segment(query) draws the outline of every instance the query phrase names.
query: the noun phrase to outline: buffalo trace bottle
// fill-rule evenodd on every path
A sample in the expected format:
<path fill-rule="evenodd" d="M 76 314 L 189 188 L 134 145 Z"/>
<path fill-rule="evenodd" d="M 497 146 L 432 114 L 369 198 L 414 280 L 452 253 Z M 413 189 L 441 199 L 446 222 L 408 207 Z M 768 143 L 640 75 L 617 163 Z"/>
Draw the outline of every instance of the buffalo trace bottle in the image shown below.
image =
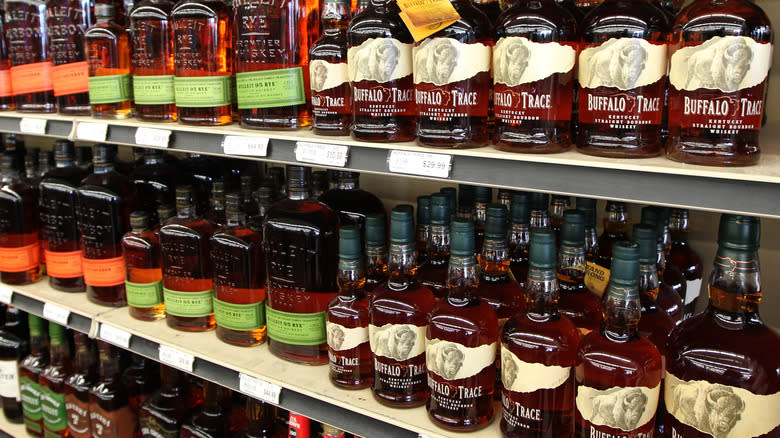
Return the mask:
<path fill-rule="evenodd" d="M 355 225 L 346 225 L 339 228 L 339 266 L 337 280 L 339 295 L 331 300 L 328 305 L 326 326 L 330 369 L 329 376 L 332 383 L 339 387 L 347 389 L 367 388 L 371 383 L 373 372 L 368 330 L 369 320 L 369 302 L 365 289 L 365 277 L 362 258 L 360 231 Z"/>
<path fill-rule="evenodd" d="M 775 437 L 780 433 L 780 418 L 777 414 L 777 404 L 780 399 L 780 379 L 777 374 L 777 365 L 780 361 L 780 353 L 776 347 L 780 342 L 778 334 L 764 324 L 757 309 L 762 295 L 758 254 L 760 239 L 760 223 L 758 218 L 725 214 L 721 216 L 718 237 L 718 246 L 709 280 L 709 304 L 705 311 L 685 320 L 673 330 L 669 338 L 665 388 L 665 398 L 667 411 L 666 424 L 668 436 L 684 438 L 725 437 Z"/>
<path fill-rule="evenodd" d="M 131 230 L 122 237 L 122 247 L 126 273 L 125 286 L 130 315 L 137 319 L 148 321 L 160 319 L 165 316 L 165 308 L 163 303 L 161 249 L 158 235 L 151 230 L 149 214 L 143 211 L 136 211 L 130 214 L 130 222 Z"/>
<path fill-rule="evenodd" d="M 174 91 L 179 121 L 186 124 L 201 125 L 224 125 L 232 122 L 233 80 L 233 30 L 230 4 L 217 0 L 185 0 L 176 4 L 171 14 L 174 36 L 174 66 L 175 70 Z"/>
<path fill-rule="evenodd" d="M 370 305 L 369 339 L 374 363 L 374 377 L 372 387 L 374 397 L 383 404 L 396 407 L 413 407 L 425 404 L 428 397 L 428 386 L 426 380 L 426 368 L 425 339 L 428 321 L 427 316 L 435 301 L 434 295 L 429 288 L 419 283 L 416 277 L 417 266 L 415 258 L 415 247 L 413 208 L 409 205 L 398 205 L 391 211 L 390 232 L 390 255 L 389 266 L 390 276 L 388 282 L 375 290 Z"/>
<path fill-rule="evenodd" d="M 592 261 L 587 262 L 585 280 L 585 284 L 588 289 L 600 297 L 604 295 L 609 279 L 609 271 L 612 259 L 612 247 L 617 241 L 628 240 L 628 216 L 626 204 L 622 202 L 612 201 L 607 201 L 605 215 L 603 219 L 603 232 L 597 239 L 598 251 Z"/>
<path fill-rule="evenodd" d="M 413 38 L 399 16 L 400 9 L 394 0 L 371 0 L 367 8 L 352 19 L 347 31 L 349 77 L 352 87 L 353 96 L 352 109 L 353 117 L 352 132 L 354 137 L 361 140 L 387 142 L 409 141 L 415 137 L 416 117 L 413 79 L 412 48 Z"/>
<path fill-rule="evenodd" d="M 428 314 L 425 348 L 428 386 L 430 393 L 427 403 L 428 416 L 438 425 L 449 430 L 462 431 L 472 431 L 484 428 L 491 422 L 494 414 L 493 402 L 496 368 L 494 364 L 498 345 L 498 319 L 491 305 L 479 297 L 479 268 L 475 256 L 475 235 L 473 222 L 456 218 L 451 224 L 452 240 L 447 279 L 448 293 L 447 297 L 435 303 Z"/>
<path fill-rule="evenodd" d="M 5 323 L 0 331 L 0 402 L 5 419 L 12 423 L 23 423 L 23 416 L 21 400 L 19 373 L 19 364 L 22 359 L 29 354 L 29 331 L 26 312 L 20 310 L 16 307 L 8 306 L 5 312 Z"/>
<path fill-rule="evenodd" d="M 667 156 L 677 161 L 698 164 L 727 166 L 756 164 L 760 156 L 759 137 L 765 101 L 767 77 L 772 63 L 773 33 L 769 19 L 762 9 L 753 2 L 746 0 L 700 0 L 682 10 L 674 22 L 670 61 L 669 113 L 670 133 L 667 148 Z"/>
<path fill-rule="evenodd" d="M 72 371 L 66 378 L 64 383 L 65 401 L 65 406 L 67 418 L 67 425 L 72 438 L 91 438 L 89 412 L 89 390 L 97 380 L 97 363 L 93 346 L 86 333 L 74 332 L 75 355 L 72 367 Z"/>
<path fill-rule="evenodd" d="M 0 160 L 0 281 L 7 284 L 16 285 L 29 284 L 39 279 L 42 274 L 40 264 L 40 253 L 37 188 L 33 186 L 23 179 L 14 164 L 14 157 L 10 155 L 1 155 Z"/>
<path fill-rule="evenodd" d="M 11 62 L 9 58 L 8 44 L 5 37 L 0 40 L 0 110 L 5 111 L 15 109 L 14 100 L 10 69 L 11 67 Z M 4 5 L 0 7 L 0 17 L 3 17 L 0 21 L 0 33 L 5 36 L 6 32 L 5 20 L 6 18 Z"/>
<path fill-rule="evenodd" d="M 416 248 L 418 256 L 418 263 L 421 265 L 427 262 L 428 258 L 427 251 L 427 242 L 430 237 L 431 227 L 431 197 L 427 195 L 417 197 L 417 210 L 416 239 Z"/>
<path fill-rule="evenodd" d="M 517 192 L 512 195 L 510 214 L 510 225 L 508 242 L 510 254 L 510 271 L 514 279 L 524 287 L 527 278 L 528 268 L 528 257 L 530 233 L 530 213 L 529 209 L 530 197 L 528 193 L 521 192 Z"/>
<path fill-rule="evenodd" d="M 575 394 L 575 366 L 579 334 L 573 322 L 559 312 L 557 304 L 560 294 L 556 272 L 556 261 L 555 234 L 550 230 L 533 230 L 531 234 L 528 280 L 526 284 L 526 310 L 509 319 L 505 325 L 501 337 L 501 353 L 503 389 L 501 431 L 508 437 L 571 437 L 573 432 L 573 410 Z"/>
<path fill-rule="evenodd" d="M 684 298 L 686 294 L 686 283 L 682 273 L 674 266 L 667 264 L 665 246 L 663 242 L 664 236 L 665 222 L 662 209 L 655 207 L 643 207 L 641 224 L 648 225 L 653 228 L 653 235 L 656 239 L 655 244 L 657 278 L 659 288 L 655 300 L 657 305 L 669 315 L 675 324 L 683 319 L 684 311 Z"/>
<path fill-rule="evenodd" d="M 65 379 L 71 373 L 70 348 L 63 327 L 53 322 L 48 322 L 50 345 L 50 361 L 40 374 L 39 381 L 41 392 L 41 406 L 43 422 L 43 433 L 45 437 L 68 437 L 70 433 L 67 422 L 65 386 Z"/>
<path fill-rule="evenodd" d="M 89 406 L 91 430 L 93 438 L 133 438 L 137 425 L 136 417 L 130 407 L 127 391 L 121 381 L 121 374 L 119 350 L 102 340 L 98 340 L 99 362 L 99 376 L 95 384 L 89 390 Z"/>
<path fill-rule="evenodd" d="M 309 56 L 309 73 L 311 84 L 311 97 L 313 118 L 312 123 L 314 133 L 320 135 L 348 135 L 352 118 L 351 100 L 352 92 L 349 82 L 347 59 L 346 29 L 350 18 L 349 4 L 347 0 L 329 0 L 324 2 L 321 20 L 324 30 L 321 38 L 312 46 Z"/>
<path fill-rule="evenodd" d="M 246 226 L 246 215 L 241 209 L 241 196 L 236 193 L 228 193 L 226 197 L 225 226 L 216 231 L 211 238 L 210 260 L 213 266 L 214 284 L 214 308 L 217 338 L 230 344 L 244 346 L 258 345 L 265 341 L 267 331 L 265 317 L 266 282 L 265 257 L 262 248 L 262 234 L 258 231 Z"/>
<path fill-rule="evenodd" d="M 698 254 L 689 244 L 686 237 L 689 233 L 689 211 L 686 209 L 672 209 L 669 226 L 671 241 L 671 246 L 667 258 L 668 265 L 676 267 L 682 273 L 685 280 L 684 313 L 683 320 L 693 315 L 695 311 L 699 295 L 701 289 L 703 268 L 701 258 Z"/>
<path fill-rule="evenodd" d="M 266 215 L 263 226 L 263 244 L 266 256 L 266 270 L 268 275 L 266 313 L 270 351 L 283 359 L 304 364 L 319 365 L 328 364 L 326 329 L 325 325 L 327 305 L 336 294 L 336 288 L 339 215 L 327 206 L 310 198 L 311 168 L 299 166 L 287 166 L 287 199 L 279 201 L 273 205 Z"/>
<path fill-rule="evenodd" d="M 468 0 L 451 0 L 452 5 L 460 17 L 457 21 L 416 43 L 413 52 L 413 72 L 416 109 L 419 116 L 417 128 L 418 143 L 425 146 L 452 148 L 479 147 L 489 143 L 488 120 L 488 105 L 490 92 L 491 48 L 493 41 L 491 20 Z"/>
<path fill-rule="evenodd" d="M 94 21 L 90 3 L 86 0 L 46 0 L 46 12 L 47 28 L 52 59 L 52 77 L 53 93 L 56 98 L 59 112 L 64 114 L 75 115 L 90 115 L 90 110 L 88 72 L 84 41 L 84 34 Z"/>
<path fill-rule="evenodd" d="M 577 393 L 575 403 L 575 438 L 601 437 L 652 437 L 655 425 L 655 416 L 660 393 L 663 368 L 661 356 L 651 341 L 641 336 L 638 329 L 641 313 L 639 291 L 639 247 L 635 242 L 621 241 L 614 244 L 610 279 L 603 303 L 603 318 L 600 330 L 592 332 L 581 340 L 578 351 L 576 370 Z"/>
<path fill-rule="evenodd" d="M 447 285 L 446 281 L 450 249 L 450 213 L 446 195 L 438 193 L 431 195 L 431 231 L 427 247 L 428 261 L 424 264 L 420 265 L 417 277 L 422 284 L 431 289 L 437 298 L 445 297 L 447 293 Z"/>
<path fill-rule="evenodd" d="M 388 257 L 386 227 L 386 214 L 368 214 L 365 220 L 365 265 L 366 285 L 365 289 L 367 294 L 373 293 L 374 289 L 385 283 L 388 278 Z"/>
<path fill-rule="evenodd" d="M 584 213 L 585 223 L 585 241 L 586 261 L 593 261 L 598 250 L 598 237 L 596 227 L 596 200 L 591 198 L 576 197 L 575 202 L 575 208 Z"/>
<path fill-rule="evenodd" d="M 494 48 L 493 63 L 494 101 L 496 124 L 495 142 L 500 150 L 539 153 L 558 152 L 568 149 L 571 144 L 572 103 L 574 94 L 574 71 L 577 49 L 577 23 L 572 14 L 554 0 L 538 1 L 519 1 L 499 16 L 496 26 L 497 41 Z"/>
<path fill-rule="evenodd" d="M 132 47 L 131 58 L 133 69 L 133 95 L 135 107 L 135 116 L 139 119 L 145 121 L 172 122 L 177 120 L 177 109 L 175 104 L 174 83 L 174 39 L 171 12 L 176 2 L 170 0 L 145 0 L 138 3 L 130 14 L 130 23 Z"/>
<path fill-rule="evenodd" d="M 577 144 L 578 150 L 587 154 L 611 157 L 636 158 L 656 156 L 663 152 L 663 141 L 661 133 L 666 85 L 667 59 L 667 46 L 669 39 L 669 25 L 665 12 L 648 0 L 606 0 L 582 19 L 578 75 L 579 87 L 579 106 Z"/>
<path fill-rule="evenodd" d="M 154 437 L 175 438 L 179 436 L 179 432 L 189 412 L 189 407 L 185 401 L 189 395 L 187 378 L 185 373 L 165 365 L 160 365 L 160 389 L 155 392 L 141 405 L 138 423 L 143 437 Z"/>
<path fill-rule="evenodd" d="M 38 438 L 43 436 L 43 422 L 41 404 L 41 388 L 39 382 L 39 377 L 49 362 L 48 338 L 45 331 L 45 322 L 39 317 L 28 313 L 28 318 L 30 342 L 30 353 L 19 365 L 19 379 L 23 413 L 26 432 L 30 435 Z"/>
<path fill-rule="evenodd" d="M 95 7 L 96 24 L 88 29 L 85 33 L 85 44 L 89 73 L 89 98 L 92 109 L 92 116 L 98 118 L 121 119 L 133 116 L 133 100 L 131 80 L 130 43 L 129 36 L 125 28 L 113 21 L 114 15 L 114 6 L 109 4 L 97 3 Z"/>
<path fill-rule="evenodd" d="M 213 224 L 197 215 L 194 206 L 191 186 L 176 187 L 176 205 L 177 215 L 169 219 L 160 230 L 160 241 L 162 257 L 163 291 L 167 325 L 178 330 L 200 332 L 215 329 L 213 306 L 213 283 L 212 266 L 209 256 L 209 240 L 213 232 Z"/>

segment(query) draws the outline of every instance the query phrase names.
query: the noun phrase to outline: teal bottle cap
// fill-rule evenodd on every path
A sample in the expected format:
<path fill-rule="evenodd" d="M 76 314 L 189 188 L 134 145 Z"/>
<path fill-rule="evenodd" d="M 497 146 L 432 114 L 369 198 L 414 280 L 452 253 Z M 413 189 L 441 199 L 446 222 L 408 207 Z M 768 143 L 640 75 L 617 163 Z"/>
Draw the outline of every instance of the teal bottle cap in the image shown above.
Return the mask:
<path fill-rule="evenodd" d="M 451 218 L 457 210 L 457 190 L 453 187 L 446 187 L 440 189 L 440 193 L 445 194 L 448 200 L 448 208 Z"/>
<path fill-rule="evenodd" d="M 628 241 L 618 241 L 613 246 L 613 255 L 610 276 L 610 283 L 614 283 L 626 287 L 633 287 L 638 286 L 639 276 L 639 243 Z"/>
<path fill-rule="evenodd" d="M 430 196 L 431 200 L 431 225 L 445 225 L 449 224 L 451 217 L 451 212 L 449 206 L 449 201 L 447 195 L 440 193 L 435 193 Z"/>
<path fill-rule="evenodd" d="M 391 244 L 406 245 L 414 243 L 415 239 L 414 235 L 415 233 L 414 226 L 413 209 L 411 205 L 402 204 L 395 207 L 391 212 L 390 235 Z"/>
<path fill-rule="evenodd" d="M 358 227 L 354 225 L 346 225 L 339 228 L 339 258 L 343 260 L 351 260 L 349 261 L 361 260 L 362 256 L 361 249 L 361 242 L 360 231 Z"/>
<path fill-rule="evenodd" d="M 528 224 L 530 221 L 530 195 L 526 192 L 516 192 L 512 194 L 511 207 L 511 220 L 513 223 Z"/>
<path fill-rule="evenodd" d="M 557 266 L 557 259 L 556 236 L 554 230 L 544 229 L 532 229 L 530 236 L 529 263 L 529 267 L 538 270 L 555 270 Z"/>
<path fill-rule="evenodd" d="M 652 206 L 648 206 L 641 209 L 641 223 L 648 225 L 654 228 L 656 242 L 663 242 L 663 237 L 664 227 L 663 212 L 660 208 Z"/>
<path fill-rule="evenodd" d="M 569 209 L 564 212 L 563 217 L 563 222 L 560 237 L 562 246 L 578 248 L 585 246 L 585 213 L 579 210 Z"/>
<path fill-rule="evenodd" d="M 748 251 L 753 251 L 758 249 L 760 245 L 760 219 L 756 217 L 750 216 L 727 214 L 723 214 L 720 219 L 718 239 L 718 244 L 722 247 L 735 250 Z"/>
<path fill-rule="evenodd" d="M 505 205 L 498 203 L 489 203 L 486 208 L 485 235 L 485 239 L 502 240 L 507 239 L 507 210 Z"/>
<path fill-rule="evenodd" d="M 365 223 L 365 233 L 366 245 L 372 247 L 385 246 L 386 242 L 386 233 L 385 218 L 383 214 L 373 213 L 366 216 Z"/>
<path fill-rule="evenodd" d="M 429 225 L 431 222 L 431 196 L 418 196 L 417 199 L 417 221 L 419 225 Z"/>
<path fill-rule="evenodd" d="M 474 189 L 474 198 L 475 202 L 488 203 L 492 201 L 492 188 L 483 186 L 476 186 Z"/>
<path fill-rule="evenodd" d="M 531 210 L 547 210 L 549 205 L 549 198 L 550 198 L 549 194 L 536 192 L 531 194 Z"/>
<path fill-rule="evenodd" d="M 657 260 L 657 246 L 656 229 L 648 224 L 635 224 L 633 227 L 632 237 L 633 241 L 639 244 L 639 260 L 641 264 L 655 264 Z"/>
<path fill-rule="evenodd" d="M 454 257 L 473 257 L 475 252 L 475 231 L 473 222 L 461 219 L 455 219 L 450 224 L 451 228 L 450 232 L 451 234 L 450 255 Z"/>
<path fill-rule="evenodd" d="M 595 228 L 596 224 L 596 207 L 597 201 L 594 199 L 590 198 L 576 197 L 576 209 L 585 212 L 585 224 L 587 228 Z"/>

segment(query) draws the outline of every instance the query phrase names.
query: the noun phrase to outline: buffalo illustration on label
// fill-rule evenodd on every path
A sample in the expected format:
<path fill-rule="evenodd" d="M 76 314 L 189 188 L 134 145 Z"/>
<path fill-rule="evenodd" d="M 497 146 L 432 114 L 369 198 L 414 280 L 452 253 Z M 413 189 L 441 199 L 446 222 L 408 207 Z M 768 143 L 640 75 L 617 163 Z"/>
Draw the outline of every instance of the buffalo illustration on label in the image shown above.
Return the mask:
<path fill-rule="evenodd" d="M 643 39 L 637 38 L 613 38 L 598 46 L 585 49 L 580 55 L 579 78 L 581 85 L 586 88 L 609 87 L 628 90 L 655 83 L 666 74 L 666 45 L 655 45 Z"/>

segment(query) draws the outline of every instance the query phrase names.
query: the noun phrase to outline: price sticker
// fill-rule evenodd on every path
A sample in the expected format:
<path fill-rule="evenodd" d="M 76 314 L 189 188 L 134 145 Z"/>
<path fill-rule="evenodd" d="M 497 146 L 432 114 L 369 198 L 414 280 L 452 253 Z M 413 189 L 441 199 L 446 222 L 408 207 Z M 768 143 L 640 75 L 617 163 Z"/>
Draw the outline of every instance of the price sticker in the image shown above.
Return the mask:
<path fill-rule="evenodd" d="M 107 136 L 108 125 L 104 123 L 84 122 L 77 123 L 76 135 L 77 139 L 89 141 L 102 142 L 106 140 Z"/>
<path fill-rule="evenodd" d="M 194 356 L 168 346 L 160 345 L 159 348 L 159 361 L 168 365 L 172 366 L 190 373 L 193 372 Z"/>
<path fill-rule="evenodd" d="M 43 307 L 43 316 L 44 318 L 57 323 L 64 326 L 67 325 L 70 314 L 69 310 L 65 309 L 51 303 L 45 303 Z"/>
<path fill-rule="evenodd" d="M 239 390 L 244 393 L 267 402 L 278 405 L 282 388 L 279 386 L 251 376 L 239 372 Z"/>
<path fill-rule="evenodd" d="M 46 133 L 47 120 L 43 119 L 29 118 L 25 117 L 20 120 L 20 132 L 33 135 L 45 135 Z"/>
<path fill-rule="evenodd" d="M 159 147 L 168 147 L 171 134 L 170 130 L 152 128 L 140 127 L 136 129 L 135 138 L 135 144 Z"/>
<path fill-rule="evenodd" d="M 11 304 L 13 292 L 10 288 L 0 285 L 0 302 L 6 304 Z"/>
<path fill-rule="evenodd" d="M 258 137 L 236 136 L 226 135 L 223 140 L 222 145 L 224 153 L 230 155 L 258 156 L 263 157 L 267 156 L 267 150 L 270 138 Z"/>
<path fill-rule="evenodd" d="M 125 331 L 101 322 L 99 333 L 99 338 L 116 345 L 121 347 L 125 349 L 129 348 L 130 339 L 132 335 Z"/>
<path fill-rule="evenodd" d="M 302 142 L 300 141 L 296 143 L 295 152 L 297 161 L 302 162 L 337 167 L 345 167 L 348 159 L 349 147 L 344 145 L 337 145 L 321 143 Z"/>
<path fill-rule="evenodd" d="M 388 168 L 390 172 L 442 178 L 449 178 L 452 164 L 452 155 L 428 153 L 395 150 L 391 150 L 388 155 Z"/>

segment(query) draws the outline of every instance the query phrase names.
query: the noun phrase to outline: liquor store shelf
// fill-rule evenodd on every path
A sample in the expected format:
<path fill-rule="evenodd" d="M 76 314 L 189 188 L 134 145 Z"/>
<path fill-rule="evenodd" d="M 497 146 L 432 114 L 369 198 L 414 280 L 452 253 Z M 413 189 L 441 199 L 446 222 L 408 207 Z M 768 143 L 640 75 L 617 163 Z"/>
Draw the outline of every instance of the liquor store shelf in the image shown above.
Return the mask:
<path fill-rule="evenodd" d="M 22 286 L 0 286 L 12 290 L 11 303 L 28 312 L 48 319 L 52 305 L 70 312 L 67 322 L 69 327 L 109 341 L 119 346 L 155 360 L 159 360 L 159 346 L 165 346 L 195 357 L 190 373 L 241 392 L 239 373 L 282 388 L 278 405 L 284 408 L 364 437 L 445 437 L 454 435 L 430 423 L 424 407 L 401 409 L 390 408 L 377 403 L 368 389 L 353 391 L 338 389 L 329 382 L 327 366 L 305 366 L 284 361 L 272 355 L 266 345 L 250 348 L 232 346 L 219 341 L 214 333 L 187 333 L 168 328 L 164 320 L 152 322 L 139 321 L 130 316 L 127 308 L 109 308 L 96 305 L 88 301 L 85 293 L 69 293 L 57 291 L 48 286 L 48 279 L 44 278 L 34 284 Z M 500 436 L 499 428 L 500 406 L 496 405 L 496 418 L 489 427 L 479 432 L 468 434 L 476 438 Z M 102 323 L 131 335 L 127 348 L 114 336 L 105 336 L 100 329 Z M 0 429 L 14 436 L 25 436 L 5 429 L 7 422 L 0 418 Z M 46 302 L 50 309 L 43 309 Z"/>
<path fill-rule="evenodd" d="M 194 127 L 177 124 L 153 124 L 133 120 L 98 120 L 92 118 L 5 112 L 0 115 L 0 131 L 30 134 L 30 125 L 20 126 L 21 119 L 47 119 L 44 136 L 77 140 L 78 123 L 103 123 L 108 125 L 106 141 L 120 144 L 149 147 L 135 142 L 138 128 L 150 128 L 171 131 L 171 136 L 161 142 L 171 150 L 226 156 L 221 143 L 226 135 L 269 140 L 266 157 L 244 157 L 283 163 L 297 163 L 295 149 L 298 141 L 331 145 L 347 145 L 349 149 L 345 169 L 363 172 L 420 178 L 431 178 L 431 173 L 422 171 L 412 175 L 390 172 L 388 164 L 389 151 L 395 150 L 452 155 L 452 165 L 448 181 L 642 203 L 780 218 L 780 203 L 768 201 L 780 198 L 780 143 L 777 139 L 780 133 L 769 125 L 762 133 L 762 157 L 759 165 L 742 168 L 724 168 L 681 164 L 662 157 L 643 159 L 612 159 L 588 156 L 572 150 L 561 154 L 539 155 L 502 152 L 491 147 L 462 150 L 420 148 L 412 143 L 371 143 L 356 141 L 346 137 L 330 137 L 316 136 L 309 131 L 261 131 L 244 129 L 235 124 L 221 127 Z"/>

